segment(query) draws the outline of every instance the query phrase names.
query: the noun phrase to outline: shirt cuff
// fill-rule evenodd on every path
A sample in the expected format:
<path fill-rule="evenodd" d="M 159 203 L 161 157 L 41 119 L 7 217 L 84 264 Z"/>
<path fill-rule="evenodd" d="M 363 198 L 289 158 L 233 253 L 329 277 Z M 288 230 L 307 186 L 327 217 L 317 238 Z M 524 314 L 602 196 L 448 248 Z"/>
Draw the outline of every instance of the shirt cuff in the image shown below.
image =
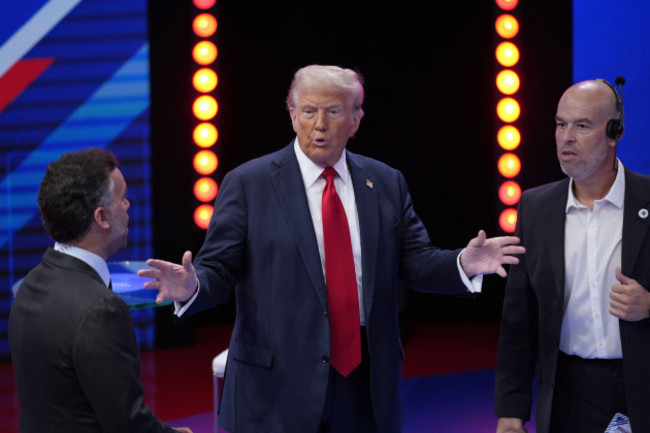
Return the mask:
<path fill-rule="evenodd" d="M 475 276 L 470 279 L 463 270 L 460 264 L 460 256 L 464 250 L 464 248 L 457 257 L 457 267 L 462 281 L 470 293 L 481 293 L 482 289 L 483 275 L 481 274 Z"/>
<path fill-rule="evenodd" d="M 182 317 L 182 316 L 192 304 L 198 295 L 200 288 L 200 283 L 197 278 L 197 288 L 194 294 L 188 301 L 182 302 L 174 301 L 174 314 L 178 317 Z"/>

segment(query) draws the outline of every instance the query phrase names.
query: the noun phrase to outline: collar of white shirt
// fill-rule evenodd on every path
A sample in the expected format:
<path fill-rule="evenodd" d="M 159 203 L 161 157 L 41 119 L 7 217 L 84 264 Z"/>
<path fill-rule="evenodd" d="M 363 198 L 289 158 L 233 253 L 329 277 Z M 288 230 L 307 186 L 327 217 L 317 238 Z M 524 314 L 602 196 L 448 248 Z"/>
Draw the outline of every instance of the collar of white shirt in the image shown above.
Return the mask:
<path fill-rule="evenodd" d="M 294 141 L 294 151 L 296 155 L 305 187 L 308 188 L 321 177 L 324 168 L 317 165 L 306 156 L 298 144 L 298 137 Z M 333 167 L 336 171 L 339 177 L 344 184 L 347 185 L 350 179 L 349 173 L 347 168 L 346 153 L 344 149 L 344 151 L 339 159 Z"/>
<path fill-rule="evenodd" d="M 109 287 L 110 275 L 106 261 L 101 257 L 89 251 L 72 245 L 56 242 L 53 248 L 57 251 L 74 257 L 82 261 L 92 267 L 99 275 L 106 286 Z"/>
<path fill-rule="evenodd" d="M 623 208 L 625 185 L 624 167 L 619 159 L 618 164 L 618 172 L 614 183 L 605 197 L 600 200 L 595 200 L 598 202 L 607 201 L 619 208 Z M 586 207 L 578 201 L 573 192 L 573 179 L 570 179 L 568 197 L 565 212 L 568 213 L 573 208 L 577 208 Z"/>

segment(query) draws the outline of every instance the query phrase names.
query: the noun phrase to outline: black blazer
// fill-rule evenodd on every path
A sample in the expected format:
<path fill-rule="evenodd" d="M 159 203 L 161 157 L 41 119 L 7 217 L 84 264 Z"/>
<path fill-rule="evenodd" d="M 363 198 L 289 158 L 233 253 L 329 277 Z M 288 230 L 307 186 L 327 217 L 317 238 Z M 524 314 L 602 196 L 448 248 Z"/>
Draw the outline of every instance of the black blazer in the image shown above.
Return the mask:
<path fill-rule="evenodd" d="M 495 412 L 498 417 L 516 417 L 529 420 L 532 401 L 531 387 L 537 363 L 537 396 L 536 417 L 538 433 L 549 433 L 549 427 L 563 310 L 565 268 L 564 262 L 565 215 L 569 178 L 538 187 L 525 192 L 520 199 L 516 232 L 526 249 L 519 264 L 510 268 L 505 294 L 496 378 L 495 399 Z M 622 272 L 640 283 L 645 289 L 650 289 L 650 242 L 648 210 L 650 210 L 650 177 L 625 169 L 624 216 L 622 238 Z M 620 333 L 622 345 L 626 393 L 631 425 L 634 431 L 650 432 L 650 318 L 636 322 L 620 321 Z"/>
<path fill-rule="evenodd" d="M 140 382 L 140 359 L 131 316 L 127 305 L 114 293 L 107 288 L 95 270 L 80 260 L 49 248 L 39 265 L 26 276 L 16 295 L 9 317 L 9 340 L 20 406 L 20 433 L 73 432 L 84 433 L 167 432 L 175 431 L 156 418 L 143 402 L 144 394 Z"/>
<path fill-rule="evenodd" d="M 237 309 L 225 375 L 220 422 L 231 433 L 263 432 L 300 433 L 317 431 L 325 401 L 329 373 L 330 339 L 326 287 L 313 224 L 297 159 L 292 144 L 274 153 L 249 162 L 230 172 L 223 180 L 205 242 L 194 262 L 202 289 L 187 313 L 193 313 L 235 296 Z M 376 160 L 346 152 L 359 218 L 362 257 L 363 303 L 371 362 L 371 384 L 374 410 L 379 433 L 401 431 L 402 414 L 401 395 L 401 366 L 403 354 L 400 340 L 397 307 L 398 277 L 416 289 L 462 294 L 467 293 L 456 266 L 457 251 L 445 251 L 432 246 L 423 224 L 414 211 L 405 181 L 401 173 Z"/>

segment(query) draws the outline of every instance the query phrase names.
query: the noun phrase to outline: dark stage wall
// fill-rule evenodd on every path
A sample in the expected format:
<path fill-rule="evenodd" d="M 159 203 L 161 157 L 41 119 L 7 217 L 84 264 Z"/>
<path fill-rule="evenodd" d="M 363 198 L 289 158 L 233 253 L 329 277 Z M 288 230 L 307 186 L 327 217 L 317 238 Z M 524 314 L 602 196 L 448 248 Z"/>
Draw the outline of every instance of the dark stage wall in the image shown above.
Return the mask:
<path fill-rule="evenodd" d="M 214 10 L 220 23 L 214 39 L 220 51 L 216 64 L 219 80 L 216 95 L 220 108 L 215 121 L 220 134 L 216 152 L 221 161 L 215 177 L 219 183 L 226 172 L 245 161 L 285 146 L 294 136 L 284 101 L 294 71 L 310 63 L 334 64 L 359 70 L 365 76 L 365 116 L 357 136 L 348 143 L 349 150 L 375 157 L 401 170 L 407 178 L 416 208 L 436 245 L 447 248 L 461 247 L 482 228 L 491 236 L 503 234 L 498 228 L 496 116 L 494 110 L 498 97 L 494 82 L 497 69 L 493 55 L 497 40 L 493 25 L 497 12 L 494 2 L 402 2 L 376 1 L 260 2 L 244 0 L 219 0 Z M 189 111 L 194 97 L 190 79 L 194 69 L 190 55 L 192 8 L 191 1 L 150 1 L 151 45 L 154 250 L 158 257 L 178 262 L 185 248 L 197 253 L 205 233 L 193 227 L 192 158 L 195 152 L 190 133 L 195 124 Z M 522 58 L 516 68 L 523 83 L 518 95 L 523 114 L 517 124 L 524 135 L 520 151 L 523 168 L 518 180 L 525 189 L 560 177 L 554 150 L 554 118 L 557 99 L 571 82 L 571 1 L 519 2 L 520 35 L 516 38 Z M 413 313 L 428 316 L 499 316 L 503 281 L 492 277 L 486 279 L 485 294 L 473 301 L 410 294 Z"/>

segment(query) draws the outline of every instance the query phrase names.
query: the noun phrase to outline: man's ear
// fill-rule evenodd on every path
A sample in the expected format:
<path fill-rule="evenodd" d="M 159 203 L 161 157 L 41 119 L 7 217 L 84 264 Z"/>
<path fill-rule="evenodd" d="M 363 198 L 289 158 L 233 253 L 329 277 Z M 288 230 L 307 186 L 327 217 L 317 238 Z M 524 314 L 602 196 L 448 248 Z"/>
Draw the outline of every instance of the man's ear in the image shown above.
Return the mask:
<path fill-rule="evenodd" d="M 104 229 L 106 229 L 110 228 L 109 218 L 108 217 L 107 210 L 103 207 L 99 206 L 101 207 L 96 208 L 94 213 L 93 216 L 94 222 Z"/>
<path fill-rule="evenodd" d="M 363 117 L 363 111 L 359 110 L 352 114 L 353 118 L 353 123 L 352 130 L 350 136 L 351 138 L 358 131 L 362 117 Z"/>

